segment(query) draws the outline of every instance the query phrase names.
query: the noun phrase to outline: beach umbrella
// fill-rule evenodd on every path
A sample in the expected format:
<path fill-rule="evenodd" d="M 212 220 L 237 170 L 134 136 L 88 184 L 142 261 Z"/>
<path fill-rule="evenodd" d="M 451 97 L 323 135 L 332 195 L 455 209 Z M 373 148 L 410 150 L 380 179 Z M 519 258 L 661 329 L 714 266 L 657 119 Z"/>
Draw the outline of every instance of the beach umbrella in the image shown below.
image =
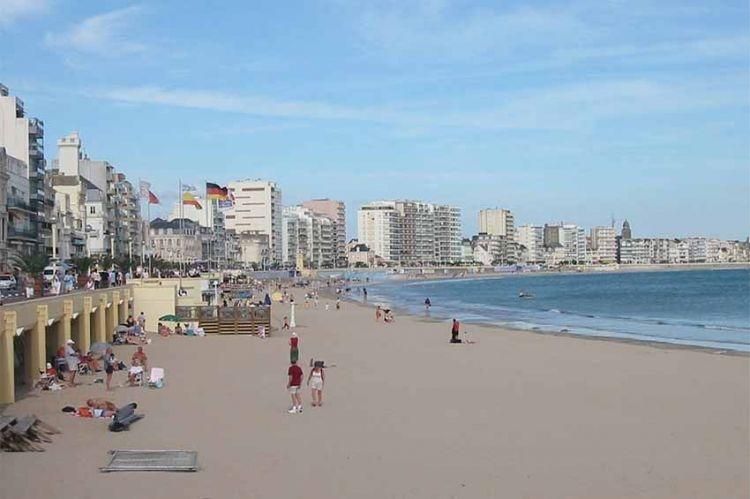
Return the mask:
<path fill-rule="evenodd" d="M 159 318 L 159 321 L 164 321 L 177 322 L 181 321 L 179 317 L 173 314 L 169 314 L 163 316 Z"/>
<path fill-rule="evenodd" d="M 278 302 L 282 301 L 283 296 L 282 293 L 277 291 L 276 293 L 275 291 L 271 297 L 273 300 L 274 301 Z"/>

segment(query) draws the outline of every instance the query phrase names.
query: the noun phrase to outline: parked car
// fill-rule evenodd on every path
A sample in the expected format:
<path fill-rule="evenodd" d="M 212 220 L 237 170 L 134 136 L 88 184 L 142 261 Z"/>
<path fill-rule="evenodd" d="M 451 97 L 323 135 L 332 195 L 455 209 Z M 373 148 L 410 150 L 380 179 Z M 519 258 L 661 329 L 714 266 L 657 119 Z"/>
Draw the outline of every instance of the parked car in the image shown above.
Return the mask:
<path fill-rule="evenodd" d="M 0 290 L 11 290 L 15 289 L 17 284 L 16 279 L 13 275 L 9 274 L 0 274 Z"/>

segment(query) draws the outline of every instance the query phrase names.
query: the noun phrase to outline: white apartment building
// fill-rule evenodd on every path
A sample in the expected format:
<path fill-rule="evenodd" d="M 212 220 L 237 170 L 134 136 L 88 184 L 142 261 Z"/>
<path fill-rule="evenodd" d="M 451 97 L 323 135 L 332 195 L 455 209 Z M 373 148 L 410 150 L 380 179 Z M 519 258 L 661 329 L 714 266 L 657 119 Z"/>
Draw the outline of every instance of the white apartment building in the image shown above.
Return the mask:
<path fill-rule="evenodd" d="M 401 237 L 400 216 L 395 201 L 376 201 L 361 207 L 357 215 L 357 223 L 358 235 L 357 239 L 359 243 L 364 244 L 377 256 L 388 262 L 396 262 L 400 260 L 402 242 Z"/>
<path fill-rule="evenodd" d="M 514 216 L 510 210 L 504 209 L 496 209 L 484 209 L 479 211 L 478 218 L 478 232 L 492 235 L 505 236 L 515 241 L 515 233 Z"/>
<path fill-rule="evenodd" d="M 544 240 L 544 227 L 539 225 L 523 225 L 516 229 L 516 243 L 524 248 L 523 252 L 524 258 L 527 263 L 542 263 L 545 261 Z"/>
<path fill-rule="evenodd" d="M 347 242 L 346 231 L 346 211 L 344 202 L 325 198 L 327 199 L 315 199 L 304 202 L 300 205 L 306 208 L 317 214 L 329 218 L 333 223 L 333 235 L 335 242 L 335 250 L 334 259 L 337 267 L 344 267 L 348 265 L 348 253 L 346 249 Z"/>
<path fill-rule="evenodd" d="M 46 165 L 44 155 L 44 124 L 40 119 L 26 117 L 23 100 L 10 94 L 8 88 L 0 83 L 0 147 L 5 147 L 6 155 L 23 163 L 29 185 L 27 191 L 26 197 L 22 200 L 28 208 L 29 217 L 26 222 L 31 229 L 29 233 L 33 232 L 36 249 L 43 251 L 47 249 L 45 242 L 50 236 L 49 224 L 45 219 L 44 174 Z M 27 247 L 32 245 L 25 239 L 15 241 Z"/>
<path fill-rule="evenodd" d="M 617 243 L 616 242 L 616 233 L 613 227 L 600 226 L 591 228 L 590 233 L 591 247 L 592 253 L 591 258 L 593 262 L 607 264 L 616 262 Z"/>
<path fill-rule="evenodd" d="M 560 243 L 564 250 L 565 257 L 568 263 L 584 263 L 586 260 L 586 255 L 587 243 L 584 229 L 578 225 L 572 224 L 563 224 L 560 230 Z"/>
<path fill-rule="evenodd" d="M 267 243 L 267 257 L 270 262 L 282 263 L 282 192 L 274 182 L 259 180 L 243 180 L 230 182 L 228 186 L 229 191 L 234 198 L 234 206 L 228 210 L 225 216 L 226 229 L 235 231 L 236 235 L 248 234 L 254 237 L 240 237 L 240 245 L 244 243 L 253 245 L 241 251 L 243 263 L 260 263 L 259 260 L 250 260 L 262 254 L 262 248 L 256 244 L 265 236 Z"/>
<path fill-rule="evenodd" d="M 433 228 L 435 249 L 435 261 L 442 263 L 450 263 L 462 261 L 463 254 L 461 244 L 462 239 L 461 228 L 461 214 L 459 208 L 447 205 L 434 205 L 434 224 Z"/>
<path fill-rule="evenodd" d="M 38 238 L 36 230 L 37 226 L 33 222 L 36 212 L 29 202 L 29 191 L 30 187 L 26 163 L 7 154 L 4 148 L 0 146 L 0 163 L 2 167 L 5 186 L 4 194 L 6 202 L 5 208 L 7 216 L 6 231 L 8 256 L 13 254 L 18 255 L 28 255 L 34 253 L 38 248 Z"/>
<path fill-rule="evenodd" d="M 289 266 L 296 264 L 298 254 L 302 257 L 304 264 L 307 268 L 333 268 L 335 261 L 337 242 L 334 222 L 327 217 L 318 214 L 302 206 L 292 206 L 283 208 L 282 233 L 282 262 Z"/>
<path fill-rule="evenodd" d="M 444 264 L 458 262 L 462 260 L 460 210 L 456 207 L 405 200 L 396 201 L 378 201 L 362 206 L 358 213 L 358 242 L 365 244 L 379 257 L 387 261 L 404 265 Z"/>
<path fill-rule="evenodd" d="M 181 220 L 177 219 L 169 221 L 158 218 L 150 223 L 149 236 L 155 256 L 168 261 L 191 265 L 202 261 L 203 257 L 202 233 L 200 225 L 188 219 Z"/>

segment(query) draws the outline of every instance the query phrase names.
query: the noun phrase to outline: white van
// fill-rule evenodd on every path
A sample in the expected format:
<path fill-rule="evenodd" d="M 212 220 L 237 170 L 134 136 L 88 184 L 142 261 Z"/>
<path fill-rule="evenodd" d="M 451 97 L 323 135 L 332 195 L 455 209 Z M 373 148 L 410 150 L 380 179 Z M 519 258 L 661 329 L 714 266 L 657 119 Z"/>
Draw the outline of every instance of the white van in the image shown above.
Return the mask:
<path fill-rule="evenodd" d="M 43 273 L 43 279 L 48 282 L 52 281 L 55 274 L 57 274 L 60 280 L 71 267 L 70 265 L 60 262 L 56 263 L 53 263 L 44 268 Z"/>

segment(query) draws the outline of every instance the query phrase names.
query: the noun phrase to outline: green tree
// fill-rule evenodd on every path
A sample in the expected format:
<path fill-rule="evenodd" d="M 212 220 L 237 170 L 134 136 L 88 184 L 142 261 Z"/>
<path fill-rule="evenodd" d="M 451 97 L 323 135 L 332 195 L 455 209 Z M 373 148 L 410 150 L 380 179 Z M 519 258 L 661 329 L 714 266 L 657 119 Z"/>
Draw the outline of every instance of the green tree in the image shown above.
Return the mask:
<path fill-rule="evenodd" d="M 36 254 L 26 255 L 16 254 L 11 257 L 11 265 L 15 268 L 17 268 L 21 271 L 30 275 L 37 276 L 42 273 L 45 267 L 49 264 L 50 257 L 43 253 L 34 253 Z"/>

